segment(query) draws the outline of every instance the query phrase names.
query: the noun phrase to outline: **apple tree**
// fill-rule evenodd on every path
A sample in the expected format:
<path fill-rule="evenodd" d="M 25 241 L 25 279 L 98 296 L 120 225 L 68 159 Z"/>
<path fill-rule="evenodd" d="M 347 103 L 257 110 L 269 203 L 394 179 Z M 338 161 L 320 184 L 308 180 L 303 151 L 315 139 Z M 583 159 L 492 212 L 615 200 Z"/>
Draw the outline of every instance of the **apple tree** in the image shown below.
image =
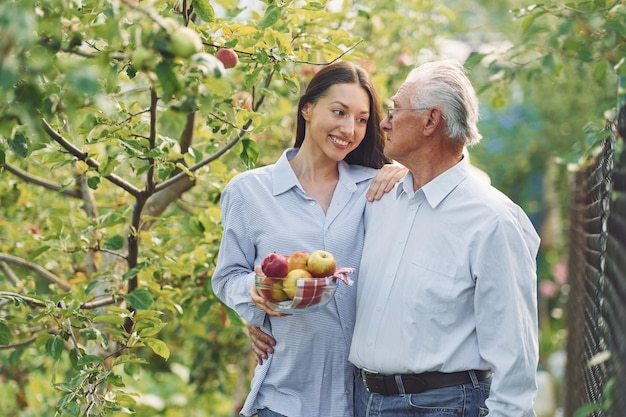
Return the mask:
<path fill-rule="evenodd" d="M 39 409 L 63 416 L 123 414 L 140 411 L 149 390 L 158 402 L 173 396 L 172 387 L 198 408 L 229 415 L 233 410 L 220 408 L 220 399 L 245 393 L 250 356 L 238 316 L 224 308 L 209 289 L 220 238 L 219 203 L 221 188 L 238 171 L 275 159 L 277 152 L 291 143 L 292 107 L 302 82 L 318 66 L 351 54 L 360 40 L 346 30 L 344 16 L 328 11 L 324 2 L 269 2 L 240 7 L 236 2 L 199 0 L 113 0 L 8 0 L 0 3 L 0 375 L 1 415 L 36 415 Z M 166 392 L 159 376 L 163 372 L 177 375 L 179 383 L 168 382 Z"/>

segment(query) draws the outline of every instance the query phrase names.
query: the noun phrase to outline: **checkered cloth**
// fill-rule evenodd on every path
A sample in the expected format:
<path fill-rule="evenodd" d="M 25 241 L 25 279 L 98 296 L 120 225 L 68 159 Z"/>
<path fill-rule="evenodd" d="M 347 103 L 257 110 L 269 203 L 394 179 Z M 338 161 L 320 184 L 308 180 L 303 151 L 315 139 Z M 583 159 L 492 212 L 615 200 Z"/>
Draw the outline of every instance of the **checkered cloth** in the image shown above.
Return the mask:
<path fill-rule="evenodd" d="M 325 297 L 329 297 L 331 294 L 324 292 L 328 287 L 337 285 L 337 278 L 347 285 L 352 285 L 353 281 L 347 277 L 347 273 L 355 273 L 357 269 L 351 268 L 340 268 L 335 271 L 333 276 L 324 278 L 308 279 L 298 279 L 296 285 L 296 292 L 291 304 L 291 308 L 302 309 L 319 303 L 325 301 Z"/>

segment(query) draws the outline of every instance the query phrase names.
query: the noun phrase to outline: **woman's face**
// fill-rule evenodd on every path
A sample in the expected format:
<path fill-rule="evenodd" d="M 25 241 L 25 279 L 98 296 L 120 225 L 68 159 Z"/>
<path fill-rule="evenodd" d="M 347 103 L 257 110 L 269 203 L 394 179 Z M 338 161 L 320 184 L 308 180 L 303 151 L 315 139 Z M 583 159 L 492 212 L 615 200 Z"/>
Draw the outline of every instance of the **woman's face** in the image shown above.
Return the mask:
<path fill-rule="evenodd" d="M 336 161 L 343 160 L 347 154 L 359 146 L 365 135 L 370 112 L 369 95 L 359 84 L 342 83 L 334 85 L 328 89 L 326 95 L 319 98 L 317 102 L 305 104 L 302 109 L 302 114 L 306 122 L 305 139 L 303 144 L 319 148 L 327 157 Z"/>

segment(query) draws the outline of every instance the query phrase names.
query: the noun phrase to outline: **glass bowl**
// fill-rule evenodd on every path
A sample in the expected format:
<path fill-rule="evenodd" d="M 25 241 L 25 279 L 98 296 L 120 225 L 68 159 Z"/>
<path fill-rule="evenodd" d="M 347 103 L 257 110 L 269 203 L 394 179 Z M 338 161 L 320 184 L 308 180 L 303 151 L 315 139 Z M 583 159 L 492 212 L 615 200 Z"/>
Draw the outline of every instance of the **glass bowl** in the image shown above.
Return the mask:
<path fill-rule="evenodd" d="M 293 314 L 308 313 L 320 310 L 331 300 L 338 285 L 336 277 L 310 278 L 275 278 L 257 275 L 255 279 L 255 284 L 258 291 L 266 300 L 266 305 L 275 312 Z"/>

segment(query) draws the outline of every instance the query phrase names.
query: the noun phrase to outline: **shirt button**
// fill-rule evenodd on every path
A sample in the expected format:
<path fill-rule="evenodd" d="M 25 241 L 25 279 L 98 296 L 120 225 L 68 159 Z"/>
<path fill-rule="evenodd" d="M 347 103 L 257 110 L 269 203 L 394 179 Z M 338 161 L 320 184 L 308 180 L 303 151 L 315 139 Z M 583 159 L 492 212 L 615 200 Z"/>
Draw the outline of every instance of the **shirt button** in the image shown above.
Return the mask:
<path fill-rule="evenodd" d="M 309 206 L 314 206 L 316 203 L 313 201 L 312 200 L 309 204 L 311 205 Z"/>

